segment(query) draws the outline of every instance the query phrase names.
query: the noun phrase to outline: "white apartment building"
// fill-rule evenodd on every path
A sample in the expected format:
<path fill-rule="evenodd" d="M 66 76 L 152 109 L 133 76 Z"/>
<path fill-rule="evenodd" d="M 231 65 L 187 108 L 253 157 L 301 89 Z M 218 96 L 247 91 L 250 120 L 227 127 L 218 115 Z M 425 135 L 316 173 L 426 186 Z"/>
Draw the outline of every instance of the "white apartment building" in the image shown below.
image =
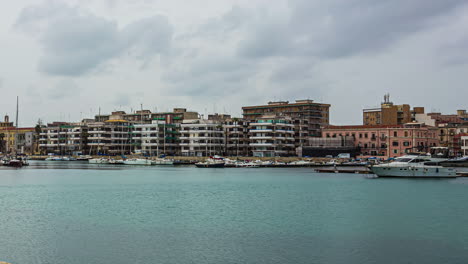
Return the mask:
<path fill-rule="evenodd" d="M 134 147 L 134 152 L 138 153 L 142 153 L 153 156 L 158 156 L 162 154 L 173 155 L 179 155 L 179 141 L 178 137 L 180 124 L 169 124 L 164 121 L 153 120 L 151 124 L 140 124 L 134 125 L 134 129 L 132 133 L 132 140 Z"/>
<path fill-rule="evenodd" d="M 79 153 L 83 150 L 86 143 L 86 137 L 87 127 L 80 123 L 52 123 L 46 127 L 42 128 L 39 139 L 39 148 L 42 153 L 51 153 L 65 155 L 73 155 Z"/>
<path fill-rule="evenodd" d="M 249 124 L 250 144 L 252 156 L 259 157 L 291 156 L 295 154 L 294 124 L 292 124 L 290 119 L 282 117 L 272 116 L 265 116 Z"/>
<path fill-rule="evenodd" d="M 468 156 L 468 136 L 461 136 L 461 151 L 463 155 L 464 156 Z"/>
<path fill-rule="evenodd" d="M 203 156 L 224 155 L 225 137 L 222 123 L 210 120 L 197 119 L 195 120 L 186 120 L 181 124 L 180 133 L 180 142 L 181 154 L 184 156 Z"/>
<path fill-rule="evenodd" d="M 130 154 L 132 150 L 131 133 L 133 130 L 133 126 L 131 122 L 124 120 L 108 120 L 104 122 L 96 122 L 88 124 L 88 140 L 89 152 L 92 154 L 107 154 L 109 155 Z"/>

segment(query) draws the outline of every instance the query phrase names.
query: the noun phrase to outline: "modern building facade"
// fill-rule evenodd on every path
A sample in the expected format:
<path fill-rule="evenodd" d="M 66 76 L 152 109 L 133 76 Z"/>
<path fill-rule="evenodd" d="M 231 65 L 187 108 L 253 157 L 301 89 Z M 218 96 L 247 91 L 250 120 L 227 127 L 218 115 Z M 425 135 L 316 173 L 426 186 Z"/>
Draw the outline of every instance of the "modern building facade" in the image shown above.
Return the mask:
<path fill-rule="evenodd" d="M 120 155 L 131 154 L 133 149 L 131 134 L 133 130 L 133 123 L 125 120 L 118 120 L 108 120 L 104 122 L 95 122 L 87 124 L 88 130 L 88 140 L 87 144 L 89 147 L 89 153 L 95 155 L 99 154 L 114 155 Z"/>
<path fill-rule="evenodd" d="M 244 156 L 250 156 L 249 141 L 249 122 L 239 118 L 230 118 L 225 121 L 223 126 L 225 133 L 225 138 L 226 136 L 225 143 L 226 143 L 225 148 L 226 155 L 235 157 Z"/>
<path fill-rule="evenodd" d="M 169 155 L 180 155 L 179 143 L 180 125 L 179 123 L 166 123 L 166 121 L 153 120 L 151 124 L 138 124 L 134 125 L 134 129 L 132 132 L 132 141 L 135 153 L 140 153 L 152 156 Z"/>
<path fill-rule="evenodd" d="M 88 148 L 87 143 L 87 127 L 85 124 L 81 123 L 54 122 L 42 128 L 39 137 L 39 148 L 41 153 L 46 154 L 52 153 L 62 155 L 75 155 L 81 153 L 86 153 Z"/>
<path fill-rule="evenodd" d="M 224 155 L 225 151 L 225 136 L 223 126 L 221 122 L 211 120 L 199 119 L 193 120 L 184 120 L 180 127 L 180 147 L 181 155 L 186 156 L 203 156 Z"/>
<path fill-rule="evenodd" d="M 307 144 L 309 137 L 321 137 L 321 127 L 325 126 L 329 124 L 329 110 L 330 106 L 329 104 L 317 103 L 312 100 L 296 100 L 293 104 L 287 101 L 269 102 L 267 105 L 251 106 L 242 107 L 244 119 L 251 122 L 258 120 L 265 115 L 276 115 L 291 118 L 291 122 L 294 126 L 294 132 L 295 146 L 301 146 Z"/>
<path fill-rule="evenodd" d="M 294 125 L 291 118 L 287 117 L 282 117 L 275 115 L 267 116 L 269 115 L 265 115 L 249 124 L 249 139 L 252 156 L 257 157 L 295 156 L 295 150 Z"/>

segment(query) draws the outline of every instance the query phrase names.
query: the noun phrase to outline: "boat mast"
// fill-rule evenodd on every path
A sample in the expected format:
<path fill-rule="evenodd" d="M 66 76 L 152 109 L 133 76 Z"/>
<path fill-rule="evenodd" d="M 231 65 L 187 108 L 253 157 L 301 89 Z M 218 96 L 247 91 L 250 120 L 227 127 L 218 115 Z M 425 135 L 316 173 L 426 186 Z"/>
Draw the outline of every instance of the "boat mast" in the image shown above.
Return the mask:
<path fill-rule="evenodd" d="M 18 126 L 19 128 L 18 122 L 19 106 L 19 98 L 17 95 L 17 99 L 16 114 L 16 124 L 15 141 L 15 145 L 14 143 L 15 149 L 15 155 L 17 155 L 18 144 L 17 140 L 18 142 Z"/>

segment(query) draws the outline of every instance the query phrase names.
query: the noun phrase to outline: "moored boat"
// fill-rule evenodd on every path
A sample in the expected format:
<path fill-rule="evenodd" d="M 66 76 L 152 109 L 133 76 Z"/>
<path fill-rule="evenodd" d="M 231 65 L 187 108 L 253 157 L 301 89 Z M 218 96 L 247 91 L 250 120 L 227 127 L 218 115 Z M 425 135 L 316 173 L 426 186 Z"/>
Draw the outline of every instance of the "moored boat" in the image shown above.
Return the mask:
<path fill-rule="evenodd" d="M 224 168 L 225 166 L 225 161 L 221 158 L 210 158 L 205 161 L 206 162 L 201 162 L 195 163 L 195 166 L 199 168 Z"/>
<path fill-rule="evenodd" d="M 159 158 L 158 158 L 154 160 L 151 160 L 151 164 L 154 165 L 173 165 L 174 163 L 174 161 L 169 159 Z"/>
<path fill-rule="evenodd" d="M 81 155 L 77 157 L 76 160 L 79 161 L 87 161 L 93 158 L 92 156 L 88 155 Z"/>
<path fill-rule="evenodd" d="M 426 165 L 426 163 L 431 164 L 434 162 L 426 156 L 411 155 L 407 155 L 398 158 L 390 163 L 375 165 L 371 166 L 371 171 L 379 177 L 395 177 L 418 178 L 452 178 L 457 177 L 456 170 L 449 168 L 444 167 L 437 165 Z"/>
<path fill-rule="evenodd" d="M 123 161 L 123 164 L 128 165 L 152 165 L 151 162 L 151 160 L 147 159 L 131 158 L 133 159 L 127 159 Z"/>
<path fill-rule="evenodd" d="M 444 161 L 438 163 L 442 166 L 447 167 L 468 167 L 468 156 L 464 156 L 466 157 L 457 158 Z"/>
<path fill-rule="evenodd" d="M 106 158 L 93 158 L 95 159 L 90 159 L 87 161 L 91 164 L 109 164 L 110 160 Z"/>
<path fill-rule="evenodd" d="M 124 161 L 123 160 L 109 159 L 109 164 L 114 165 L 124 165 Z"/>

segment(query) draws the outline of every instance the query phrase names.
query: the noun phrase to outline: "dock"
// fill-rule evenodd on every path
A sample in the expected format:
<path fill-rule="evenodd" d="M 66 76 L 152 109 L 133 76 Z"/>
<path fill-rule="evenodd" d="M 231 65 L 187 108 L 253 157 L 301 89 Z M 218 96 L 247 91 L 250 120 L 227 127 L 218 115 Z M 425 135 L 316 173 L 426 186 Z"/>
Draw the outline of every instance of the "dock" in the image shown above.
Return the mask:
<path fill-rule="evenodd" d="M 468 177 L 468 172 L 457 172 L 457 176 L 460 177 Z"/>
<path fill-rule="evenodd" d="M 369 170 L 363 169 L 339 169 L 331 168 L 328 168 L 324 169 L 317 169 L 314 171 L 321 173 L 343 173 L 360 174 L 371 174 L 373 173 Z"/>

